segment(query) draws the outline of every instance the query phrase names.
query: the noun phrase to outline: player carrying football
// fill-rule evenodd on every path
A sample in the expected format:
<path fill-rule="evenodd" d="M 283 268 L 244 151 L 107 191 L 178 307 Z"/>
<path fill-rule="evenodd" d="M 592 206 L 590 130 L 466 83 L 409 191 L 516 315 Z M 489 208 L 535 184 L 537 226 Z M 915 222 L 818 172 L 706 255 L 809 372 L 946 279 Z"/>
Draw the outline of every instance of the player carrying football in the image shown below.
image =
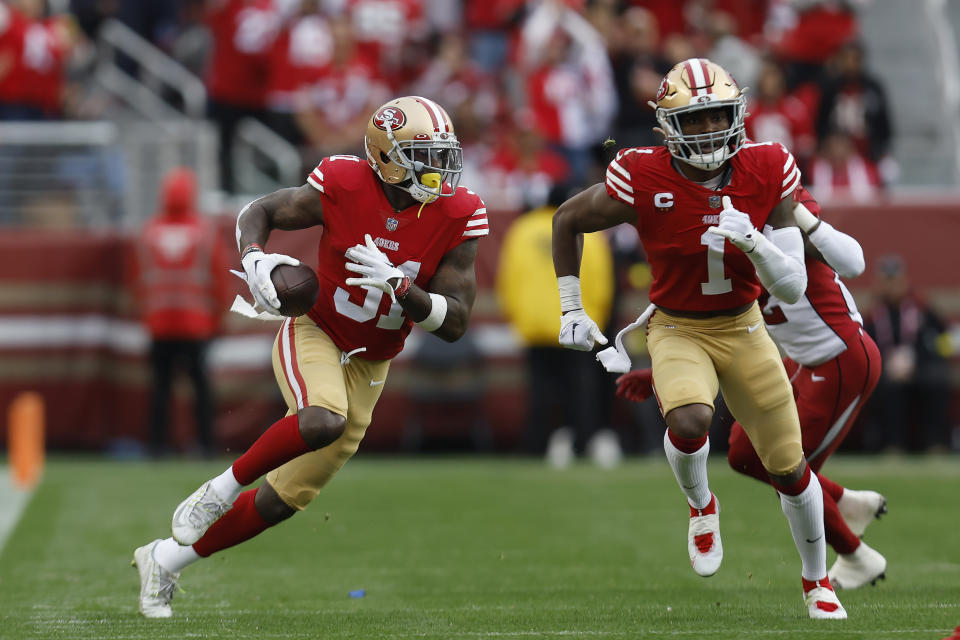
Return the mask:
<path fill-rule="evenodd" d="M 195 561 L 249 539 L 305 508 L 358 448 L 383 387 L 391 359 L 399 353 L 414 323 L 448 341 L 457 341 L 466 331 L 476 292 L 474 265 L 478 238 L 488 234 L 486 208 L 480 197 L 458 184 L 462 167 L 461 148 L 447 112 L 429 99 L 415 96 L 394 99 L 376 110 L 368 122 L 365 143 L 367 159 L 343 155 L 324 158 L 300 187 L 279 190 L 251 203 L 239 213 L 236 231 L 241 260 L 251 292 L 259 308 L 277 315 L 280 304 L 269 272 L 278 264 L 299 264 L 295 258 L 263 252 L 272 229 L 295 230 L 321 225 L 325 228 L 319 244 L 319 299 L 307 315 L 284 320 L 273 348 L 274 372 L 289 409 L 286 417 L 273 424 L 230 468 L 204 484 L 176 508 L 172 521 L 173 537 L 156 540 L 136 550 L 133 557 L 141 578 L 139 609 L 145 617 L 168 617 L 181 569 Z M 242 490 L 266 473 L 266 480 L 256 489 Z"/>
<path fill-rule="evenodd" d="M 870 336 L 863 331 L 862 320 L 851 295 L 839 277 L 858 277 L 864 270 L 863 252 L 858 242 L 820 219 L 820 207 L 804 187 L 797 188 L 795 217 L 806 238 L 806 266 L 808 283 L 804 296 L 792 305 L 763 293 L 761 304 L 767 329 L 788 356 L 784 362 L 794 390 L 801 425 L 804 454 L 823 488 L 825 538 L 839 556 L 828 572 L 832 584 L 839 588 L 854 589 L 877 580 L 885 574 L 886 558 L 859 539 L 870 522 L 885 511 L 886 499 L 875 491 L 857 491 L 845 488 L 823 475 L 820 469 L 828 457 L 838 448 L 878 382 L 881 368 L 880 353 Z M 740 423 L 734 423 L 730 431 L 728 461 L 734 470 L 769 483 L 769 478 Z M 618 395 L 640 403 L 653 393 L 651 371 L 646 369 L 629 372 L 618 379 Z"/>
<path fill-rule="evenodd" d="M 802 561 L 801 574 L 805 605 L 811 618 L 847 618 L 827 576 L 822 489 L 803 456 L 800 427 L 792 390 L 777 349 L 766 331 L 757 300 L 762 287 L 787 304 L 798 302 L 806 287 L 803 239 L 793 215 L 793 195 L 801 176 L 792 155 L 779 143 L 746 143 L 744 131 L 744 95 L 725 69 L 705 59 L 690 59 L 676 65 L 663 79 L 654 108 L 665 138 L 665 147 L 623 149 L 608 166 L 605 184 L 595 185 L 562 204 L 554 218 L 554 257 L 562 310 L 560 344 L 583 351 L 607 340 L 581 307 L 577 235 L 628 223 L 636 225 L 654 276 L 649 298 L 657 307 L 646 328 L 658 400 L 668 427 L 664 437 L 665 453 L 689 504 L 688 551 L 693 569 L 702 577 L 716 574 L 722 559 L 718 501 L 707 482 L 708 431 L 718 390 L 722 390 L 732 414 L 741 422 L 779 496 Z"/>

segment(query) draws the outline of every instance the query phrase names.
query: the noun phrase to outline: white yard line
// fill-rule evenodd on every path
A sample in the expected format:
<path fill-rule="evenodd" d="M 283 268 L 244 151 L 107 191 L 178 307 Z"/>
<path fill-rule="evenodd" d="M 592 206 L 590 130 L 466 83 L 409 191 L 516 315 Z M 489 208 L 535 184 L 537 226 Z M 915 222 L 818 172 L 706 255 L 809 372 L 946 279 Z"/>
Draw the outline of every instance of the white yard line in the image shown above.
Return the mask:
<path fill-rule="evenodd" d="M 8 538 L 15 528 L 23 511 L 31 498 L 33 491 L 21 489 L 13 483 L 10 468 L 6 465 L 0 465 L 0 556 Z"/>

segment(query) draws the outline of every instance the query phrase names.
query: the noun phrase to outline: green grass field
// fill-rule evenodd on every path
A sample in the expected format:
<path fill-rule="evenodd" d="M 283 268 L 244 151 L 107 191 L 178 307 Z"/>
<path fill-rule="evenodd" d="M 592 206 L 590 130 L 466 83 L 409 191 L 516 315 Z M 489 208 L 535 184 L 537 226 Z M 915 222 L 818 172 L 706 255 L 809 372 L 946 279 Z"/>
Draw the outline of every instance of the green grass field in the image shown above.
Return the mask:
<path fill-rule="evenodd" d="M 941 639 L 960 623 L 960 518 L 957 514 L 960 459 L 845 458 L 832 461 L 826 470 L 840 483 L 882 491 L 888 498 L 890 514 L 867 530 L 866 539 L 889 559 L 886 582 L 840 595 L 851 617 L 846 621 L 809 621 L 800 595 L 799 560 L 773 490 L 735 474 L 719 458 L 711 463 L 711 485 L 721 498 L 725 561 L 718 575 L 706 580 L 695 575 L 686 559 L 686 508 L 664 460 L 632 459 L 616 470 L 604 471 L 585 464 L 561 472 L 532 461 L 460 458 L 396 459 L 361 455 L 344 469 L 308 511 L 249 542 L 185 569 L 171 620 L 145 620 L 137 612 L 138 576 L 130 564 L 133 547 L 169 534 L 170 514 L 180 499 L 228 463 L 126 463 L 55 458 L 0 558 L 0 639 L 357 638 L 798 638 Z M 349 598 L 349 592 L 360 588 L 366 597 Z"/>

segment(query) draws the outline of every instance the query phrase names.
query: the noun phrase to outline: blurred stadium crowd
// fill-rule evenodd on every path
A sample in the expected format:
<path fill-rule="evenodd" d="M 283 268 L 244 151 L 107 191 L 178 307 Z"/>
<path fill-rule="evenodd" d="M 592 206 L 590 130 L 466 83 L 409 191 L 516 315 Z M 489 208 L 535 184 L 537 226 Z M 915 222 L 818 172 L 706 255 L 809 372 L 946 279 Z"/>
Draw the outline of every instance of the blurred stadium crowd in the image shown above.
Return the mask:
<path fill-rule="evenodd" d="M 39 246 L 54 246 L 64 262 L 60 272 L 45 264 L 42 278 L 61 281 L 57 302 L 10 298 L 5 314 L 95 313 L 129 319 L 131 307 L 101 295 L 95 304 L 74 284 L 83 277 L 107 292 L 131 288 L 115 268 L 128 244 L 163 197 L 158 187 L 166 171 L 181 163 L 197 171 L 198 208 L 216 215 L 224 244 L 229 246 L 235 212 L 254 195 L 300 183 L 321 158 L 335 154 L 363 155 L 363 134 L 371 111 L 393 95 L 427 95 L 448 109 L 464 149 L 464 184 L 482 196 L 490 212 L 492 233 L 478 259 L 479 298 L 475 324 L 458 352 L 433 352 L 431 340 L 413 341 L 410 358 L 421 367 L 407 374 L 401 359 L 393 397 L 385 393 L 383 422 L 408 416 L 402 443 L 419 445 L 436 419 L 450 418 L 451 405 L 436 402 L 443 392 L 470 416 L 473 444 L 486 449 L 518 441 L 517 390 L 529 383 L 515 371 L 520 349 L 496 329 L 505 323 L 495 295 L 500 243 L 519 214 L 555 204 L 578 188 L 599 181 L 615 149 L 660 143 L 651 106 L 664 74 L 679 60 L 701 56 L 725 66 L 748 91 L 747 132 L 752 139 L 781 141 L 794 153 L 810 191 L 863 243 L 868 258 L 901 252 L 913 279 L 947 305 L 947 323 L 934 318 L 909 335 L 940 367 L 927 381 L 939 386 L 935 401 L 908 399 L 879 413 L 888 416 L 923 402 L 936 426 L 928 436 L 904 435 L 908 426 L 884 424 L 854 439 L 854 448 L 951 448 L 949 416 L 960 413 L 956 365 L 948 371 L 945 359 L 957 354 L 949 338 L 949 321 L 960 317 L 956 278 L 926 258 L 946 259 L 945 236 L 917 242 L 906 228 L 896 239 L 882 226 L 913 207 L 870 211 L 910 176 L 926 171 L 894 161 L 894 115 L 883 79 L 872 71 L 860 17 L 873 0 L 150 0 L 0 0 L 0 169 L 0 225 L 29 228 L 124 230 L 125 238 L 44 236 Z M 11 373 L 0 392 L 5 399 L 28 379 L 38 386 L 96 379 L 95 392 L 79 386 L 53 412 L 82 405 L 84 421 L 101 424 L 146 414 L 144 365 L 131 376 L 131 357 L 144 358 L 147 340 L 105 324 L 104 335 L 84 336 L 58 355 L 73 359 L 55 374 L 9 360 Z M 220 444 L 245 447 L 261 415 L 229 413 L 259 394 L 271 396 L 266 414 L 278 409 L 270 375 L 251 386 L 243 367 L 267 369 L 249 336 L 265 331 L 232 318 L 223 327 L 232 342 L 212 357 L 219 393 L 218 436 Z M 607 237 L 613 267 L 607 336 L 639 309 L 650 279 L 634 231 L 617 229 Z M 617 430 L 628 451 L 658 450 L 656 405 L 635 407 L 614 399 L 612 379 L 592 380 L 596 390 L 584 420 Z M 122 99 L 139 100 L 149 88 L 192 126 L 183 131 L 163 121 L 156 140 Z M 146 426 L 96 427 L 85 435 L 65 429 L 51 441 L 58 446 L 90 447 L 131 435 L 146 441 Z M 277 158 L 263 168 L 274 184 L 253 181 L 243 168 L 263 159 L 241 155 L 238 142 L 250 120 L 273 133 L 246 138 Z M 49 335 L 37 329 L 34 341 L 12 323 L 1 349 L 51 348 Z M 214 131 L 210 154 L 170 156 L 170 145 L 204 140 L 201 124 Z M 189 93 L 156 83 L 155 70 L 203 88 L 199 115 Z M 928 218 L 927 232 L 957 223 L 956 206 L 940 203 Z M 95 398 L 126 385 L 138 385 L 109 408 L 89 409 Z M 40 153 L 34 139 L 46 136 L 48 147 L 72 144 L 73 134 L 87 147 Z M 111 353 L 77 374 L 93 344 Z M 89 130 L 29 128 L 42 123 L 82 123 Z M 16 287 L 36 276 L 25 268 L 2 284 Z M 9 249 L 35 255 L 21 236 L 10 236 Z M 310 238 L 292 246 L 291 255 L 314 255 Z M 368 446 L 389 448 L 401 441 L 371 435 Z M 132 83 L 104 73 L 106 56 Z M 140 156 L 117 153 L 113 147 L 140 143 Z M 949 126 L 930 132 L 931 139 L 949 140 Z M 861 282 L 853 294 L 869 301 L 869 288 Z M 505 440 L 496 432 L 500 426 L 513 431 Z M 118 131 L 93 127 L 106 121 Z"/>
<path fill-rule="evenodd" d="M 242 118 L 257 118 L 299 149 L 305 173 L 324 155 L 360 152 L 365 121 L 370 110 L 392 95 L 424 94 L 443 104 L 455 120 L 469 166 L 464 182 L 483 195 L 492 210 L 521 211 L 543 204 L 552 185 L 579 186 L 592 181 L 605 164 L 600 145 L 610 136 L 618 147 L 657 144 L 650 106 L 664 73 L 679 60 L 706 56 L 731 70 L 741 85 L 750 87 L 748 134 L 756 140 L 779 140 L 792 149 L 817 196 L 868 199 L 896 177 L 896 166 L 889 155 L 892 131 L 884 87 L 867 71 L 854 3 L 832 0 L 542 0 L 216 0 L 6 0 L 0 4 L 0 117 L 9 120 L 109 118 L 110 104 L 88 88 L 99 30 L 109 18 L 120 21 L 205 81 L 209 116 L 218 126 L 221 144 L 220 183 L 227 192 L 250 192 L 233 174 L 230 158 L 235 129 Z"/>

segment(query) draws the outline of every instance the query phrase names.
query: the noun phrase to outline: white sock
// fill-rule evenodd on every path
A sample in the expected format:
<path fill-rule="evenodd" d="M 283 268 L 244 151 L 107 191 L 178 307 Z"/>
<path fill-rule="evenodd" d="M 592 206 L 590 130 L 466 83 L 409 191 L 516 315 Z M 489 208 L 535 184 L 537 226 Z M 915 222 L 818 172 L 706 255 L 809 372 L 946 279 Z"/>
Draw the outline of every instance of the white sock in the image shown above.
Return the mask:
<path fill-rule="evenodd" d="M 161 541 L 154 549 L 154 559 L 165 569 L 170 572 L 176 573 L 201 558 L 193 548 L 192 546 L 183 546 L 179 544 L 172 538 L 168 538 Z"/>
<path fill-rule="evenodd" d="M 686 496 L 690 505 L 697 509 L 702 509 L 709 505 L 712 495 L 709 489 L 707 477 L 707 459 L 709 452 L 709 439 L 698 451 L 688 454 L 677 449 L 669 439 L 669 429 L 664 433 L 664 448 L 667 459 L 674 473 L 678 483 Z"/>
<path fill-rule="evenodd" d="M 211 480 L 211 486 L 216 493 L 230 503 L 234 502 L 244 487 L 237 481 L 231 466 L 220 475 Z"/>
<path fill-rule="evenodd" d="M 802 577 L 807 580 L 814 581 L 822 579 L 827 575 L 825 534 L 823 516 L 823 499 L 822 490 L 816 475 L 811 472 L 809 485 L 799 495 L 793 496 L 780 493 L 782 509 L 787 519 L 802 562 Z"/>

